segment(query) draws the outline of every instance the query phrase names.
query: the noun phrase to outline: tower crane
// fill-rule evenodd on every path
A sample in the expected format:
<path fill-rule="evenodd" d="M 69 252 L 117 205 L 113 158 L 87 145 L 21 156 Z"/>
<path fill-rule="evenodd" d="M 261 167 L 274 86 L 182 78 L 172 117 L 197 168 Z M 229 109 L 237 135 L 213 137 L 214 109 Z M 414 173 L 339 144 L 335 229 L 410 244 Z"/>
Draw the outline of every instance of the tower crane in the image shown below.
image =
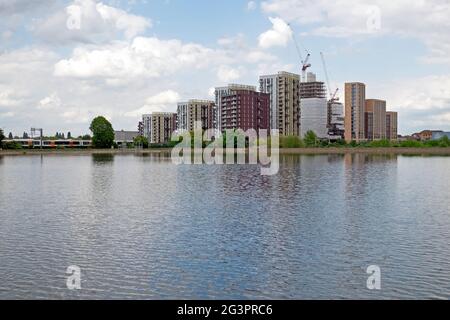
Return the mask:
<path fill-rule="evenodd" d="M 320 52 L 322 62 L 327 83 L 328 91 L 330 95 L 330 102 L 334 102 L 339 100 L 339 96 L 338 98 L 337 96 L 339 89 L 340 88 L 336 88 L 334 92 L 332 91 L 329 78 L 326 64 L 323 52 Z"/>
<path fill-rule="evenodd" d="M 306 48 L 303 48 L 307 54 L 305 59 L 303 59 L 299 45 L 299 44 L 295 36 L 295 32 L 293 30 L 292 35 L 292 37 L 298 54 L 302 65 L 302 81 L 305 82 L 306 80 L 306 73 L 307 69 L 311 67 L 311 63 L 309 63 L 309 60 L 311 55 Z M 291 28 L 292 31 L 292 28 L 290 24 L 287 25 Z"/>

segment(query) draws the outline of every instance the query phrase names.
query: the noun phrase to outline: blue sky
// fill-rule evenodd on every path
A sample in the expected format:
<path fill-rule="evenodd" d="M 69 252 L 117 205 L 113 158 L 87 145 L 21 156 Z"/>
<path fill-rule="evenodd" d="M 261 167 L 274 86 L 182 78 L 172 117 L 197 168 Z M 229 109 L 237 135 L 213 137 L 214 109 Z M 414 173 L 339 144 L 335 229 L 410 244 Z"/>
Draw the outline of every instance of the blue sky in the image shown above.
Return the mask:
<path fill-rule="evenodd" d="M 292 38 L 292 33 L 311 52 L 312 69 L 321 80 L 325 80 L 319 52 L 325 53 L 332 86 L 341 87 L 345 81 L 359 81 L 367 83 L 367 97 L 387 99 L 388 109 L 399 111 L 399 132 L 405 134 L 424 129 L 450 129 L 450 2 L 442 0 L 409 0 L 387 1 L 343 0 L 338 3 L 322 0 L 267 0 L 263 1 L 217 0 L 151 0 L 117 1 L 73 0 L 69 1 L 45 0 L 32 2 L 24 0 L 0 0 L 0 127 L 19 135 L 33 126 L 43 126 L 48 133 L 71 131 L 75 134 L 87 133 L 91 117 L 100 114 L 106 115 L 117 129 L 135 129 L 142 113 L 157 111 L 175 111 L 177 101 L 195 98 L 212 99 L 211 88 L 232 82 L 257 85 L 259 75 L 281 71 L 300 72 L 299 60 Z"/>

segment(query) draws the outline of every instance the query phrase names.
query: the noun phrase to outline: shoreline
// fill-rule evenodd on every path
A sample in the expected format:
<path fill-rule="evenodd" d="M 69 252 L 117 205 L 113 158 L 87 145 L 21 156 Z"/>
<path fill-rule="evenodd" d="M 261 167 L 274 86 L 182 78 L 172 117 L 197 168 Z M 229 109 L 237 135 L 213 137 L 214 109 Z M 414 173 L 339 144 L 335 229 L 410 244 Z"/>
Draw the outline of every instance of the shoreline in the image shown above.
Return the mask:
<path fill-rule="evenodd" d="M 444 148 L 435 147 L 431 148 L 404 148 L 398 147 L 378 148 L 356 147 L 353 148 L 344 147 L 340 148 L 289 148 L 279 149 L 279 154 L 290 155 L 308 155 L 341 154 L 376 154 L 419 155 L 446 155 L 450 156 L 450 147 Z M 123 150 L 113 149 L 84 149 L 48 150 L 42 150 L 38 149 L 32 150 L 0 150 L 0 156 L 18 156 L 41 155 L 81 155 L 104 154 L 124 155 L 141 154 L 155 154 L 171 152 L 171 148 L 159 148 L 157 149 L 143 149 L 139 150 L 135 149 L 127 149 Z"/>

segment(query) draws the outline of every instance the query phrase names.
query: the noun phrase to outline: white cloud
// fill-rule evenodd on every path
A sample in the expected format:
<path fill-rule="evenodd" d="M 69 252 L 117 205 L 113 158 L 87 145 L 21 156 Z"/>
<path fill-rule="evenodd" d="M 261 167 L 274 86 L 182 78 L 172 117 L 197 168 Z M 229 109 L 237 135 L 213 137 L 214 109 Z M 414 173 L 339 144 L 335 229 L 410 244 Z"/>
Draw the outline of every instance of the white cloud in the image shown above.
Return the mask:
<path fill-rule="evenodd" d="M 54 74 L 60 77 L 90 78 L 101 77 L 115 79 L 122 78 L 145 77 L 151 78 L 172 74 L 184 68 L 191 68 L 192 73 L 194 69 L 201 69 L 211 65 L 220 58 L 220 54 L 213 50 L 200 45 L 191 43 L 185 44 L 178 40 L 161 40 L 154 38 L 137 37 L 129 44 L 125 42 L 121 42 L 110 45 L 102 46 L 92 50 L 82 47 L 75 49 L 71 58 L 61 60 L 55 65 Z"/>
<path fill-rule="evenodd" d="M 19 104 L 20 104 L 21 100 L 19 96 L 18 98 L 11 89 L 1 90 L 1 87 L 0 90 L 0 107 L 13 107 Z"/>
<path fill-rule="evenodd" d="M 239 69 L 235 68 L 226 65 L 222 65 L 218 68 L 217 75 L 218 78 L 221 82 L 226 83 L 239 79 L 241 76 L 241 72 Z"/>
<path fill-rule="evenodd" d="M 272 28 L 269 30 L 263 33 L 258 37 L 259 45 L 262 48 L 269 48 L 275 46 L 286 46 L 291 38 L 292 36 L 292 31 L 288 24 L 284 20 L 280 18 L 269 18 L 272 24 Z"/>
<path fill-rule="evenodd" d="M 450 110 L 450 75 L 445 75 L 437 76 L 431 75 L 424 77 L 409 79 L 393 80 L 380 86 L 373 86 L 370 88 L 375 89 L 375 96 L 383 96 L 387 99 L 388 110 L 398 111 L 399 115 L 399 131 L 405 134 L 411 133 L 425 129 L 439 129 L 450 130 L 450 124 L 449 120 Z"/>
<path fill-rule="evenodd" d="M 256 9 L 257 7 L 257 3 L 254 1 L 249 1 L 247 4 L 247 10 L 252 11 Z"/>
<path fill-rule="evenodd" d="M 3 112 L 5 113 L 0 113 L 0 118 L 10 118 L 15 116 L 16 115 L 12 112 Z"/>
<path fill-rule="evenodd" d="M 125 116 L 132 117 L 139 117 L 144 114 L 148 114 L 154 112 L 176 112 L 177 103 L 180 99 L 180 96 L 178 92 L 171 90 L 167 90 L 152 96 L 146 99 L 144 106 L 139 109 L 129 112 L 125 113 Z"/>
<path fill-rule="evenodd" d="M 318 0 L 267 0 L 262 3 L 262 10 L 270 15 L 276 14 L 287 21 L 296 23 L 308 28 L 308 34 L 332 37 L 347 37 L 377 35 L 395 35 L 403 37 L 410 37 L 418 39 L 428 47 L 429 51 L 428 56 L 424 59 L 428 62 L 450 63 L 448 52 L 450 45 L 450 2 L 445 0 L 398 0 L 394 1 L 378 0 L 342 0 L 338 1 Z"/>
<path fill-rule="evenodd" d="M 91 0 L 76 0 L 64 9 L 46 18 L 35 21 L 33 28 L 34 32 L 41 38 L 48 42 L 53 43 L 64 44 L 72 42 L 95 43 L 104 43 L 123 35 L 126 39 L 130 39 L 138 35 L 143 33 L 152 26 L 151 20 L 143 17 L 127 13 L 126 11 Z"/>
<path fill-rule="evenodd" d="M 45 99 L 40 100 L 37 108 L 40 110 L 53 110 L 57 109 L 61 107 L 61 101 L 57 94 L 56 93 L 52 93 L 51 95 L 44 98 Z"/>
<path fill-rule="evenodd" d="M 47 8 L 51 5 L 57 1 L 55 0 L 41 0 L 37 1 L 23 0 L 0 0 L 0 15 L 15 15 L 34 10 L 38 7 L 42 8 L 47 7 Z"/>

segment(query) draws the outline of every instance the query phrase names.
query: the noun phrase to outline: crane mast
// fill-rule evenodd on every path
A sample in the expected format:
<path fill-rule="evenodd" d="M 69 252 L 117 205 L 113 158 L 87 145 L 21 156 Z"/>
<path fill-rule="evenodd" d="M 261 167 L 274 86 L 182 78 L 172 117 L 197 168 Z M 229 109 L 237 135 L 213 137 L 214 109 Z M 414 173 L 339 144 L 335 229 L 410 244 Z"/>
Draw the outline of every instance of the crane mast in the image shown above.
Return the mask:
<path fill-rule="evenodd" d="M 306 48 L 303 47 L 306 53 L 307 54 L 305 59 L 303 59 L 299 45 L 299 43 L 296 38 L 295 36 L 295 32 L 293 30 L 292 33 L 292 38 L 294 42 L 297 52 L 299 56 L 302 67 L 302 77 L 301 81 L 304 82 L 306 82 L 306 75 L 307 69 L 311 67 L 311 63 L 309 63 L 309 60 L 311 55 Z M 291 28 L 292 31 L 292 28 L 290 24 L 287 25 Z"/>
<path fill-rule="evenodd" d="M 331 88 L 330 82 L 327 69 L 326 63 L 323 52 L 320 52 L 322 62 L 326 79 L 327 83 L 328 90 L 330 97 L 330 102 L 338 101 L 339 99 L 337 96 L 339 89 L 340 88 L 335 88 L 337 89 L 333 92 Z"/>

